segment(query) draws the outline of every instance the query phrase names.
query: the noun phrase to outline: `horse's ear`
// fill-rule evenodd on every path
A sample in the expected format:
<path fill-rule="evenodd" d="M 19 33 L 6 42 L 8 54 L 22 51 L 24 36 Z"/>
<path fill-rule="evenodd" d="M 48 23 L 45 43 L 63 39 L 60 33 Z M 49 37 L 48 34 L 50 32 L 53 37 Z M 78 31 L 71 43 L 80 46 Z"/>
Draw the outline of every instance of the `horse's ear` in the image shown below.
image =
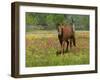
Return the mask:
<path fill-rule="evenodd" d="M 59 26 L 59 23 L 56 23 L 56 26 Z"/>

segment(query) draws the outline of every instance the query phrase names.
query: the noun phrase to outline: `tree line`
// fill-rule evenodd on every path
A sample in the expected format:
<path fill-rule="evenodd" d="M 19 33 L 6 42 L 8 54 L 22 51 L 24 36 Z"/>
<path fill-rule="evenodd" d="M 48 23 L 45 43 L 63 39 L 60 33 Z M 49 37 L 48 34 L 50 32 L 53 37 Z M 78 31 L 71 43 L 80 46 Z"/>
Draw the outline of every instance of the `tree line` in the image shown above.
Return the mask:
<path fill-rule="evenodd" d="M 78 30 L 89 30 L 89 16 L 87 15 L 79 15 L 65 14 L 58 14 L 44 13 L 38 13 L 26 12 L 26 16 L 25 14 L 26 18 L 26 25 L 27 31 L 30 30 L 35 29 L 39 29 L 52 30 L 57 28 L 57 24 L 61 23 L 68 24 L 74 23 L 75 25 L 75 29 Z M 72 21 L 73 18 L 73 23 Z"/>

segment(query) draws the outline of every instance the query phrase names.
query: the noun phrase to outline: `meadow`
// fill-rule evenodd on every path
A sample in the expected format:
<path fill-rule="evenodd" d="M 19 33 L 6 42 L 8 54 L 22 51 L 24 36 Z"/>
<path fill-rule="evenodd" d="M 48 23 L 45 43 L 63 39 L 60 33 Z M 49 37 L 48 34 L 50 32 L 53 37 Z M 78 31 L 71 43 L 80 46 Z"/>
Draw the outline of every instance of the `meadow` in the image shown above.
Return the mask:
<path fill-rule="evenodd" d="M 51 66 L 55 66 L 70 65 L 74 65 L 89 64 L 89 31 L 76 31 L 75 35 L 76 37 L 76 47 L 73 46 L 68 52 L 63 55 L 56 55 L 56 53 L 59 49 L 60 51 L 60 46 L 59 41 L 57 36 L 57 32 L 55 30 L 51 31 L 39 30 L 38 31 L 28 32 L 26 32 L 26 67 L 30 67 Z"/>

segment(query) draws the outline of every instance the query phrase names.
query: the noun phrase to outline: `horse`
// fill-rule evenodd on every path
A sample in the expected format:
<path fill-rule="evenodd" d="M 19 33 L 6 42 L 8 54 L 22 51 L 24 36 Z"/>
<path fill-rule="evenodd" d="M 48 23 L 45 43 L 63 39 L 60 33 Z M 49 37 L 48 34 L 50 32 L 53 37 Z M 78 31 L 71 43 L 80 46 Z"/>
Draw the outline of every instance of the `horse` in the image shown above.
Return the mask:
<path fill-rule="evenodd" d="M 75 30 L 74 25 L 71 25 L 61 24 L 59 25 L 58 26 L 58 37 L 61 47 L 61 52 L 60 53 L 64 54 L 64 51 L 65 43 L 67 43 L 66 52 L 68 52 L 68 49 L 70 43 L 70 49 L 72 46 L 72 42 L 75 47 L 76 45 L 75 34 Z"/>

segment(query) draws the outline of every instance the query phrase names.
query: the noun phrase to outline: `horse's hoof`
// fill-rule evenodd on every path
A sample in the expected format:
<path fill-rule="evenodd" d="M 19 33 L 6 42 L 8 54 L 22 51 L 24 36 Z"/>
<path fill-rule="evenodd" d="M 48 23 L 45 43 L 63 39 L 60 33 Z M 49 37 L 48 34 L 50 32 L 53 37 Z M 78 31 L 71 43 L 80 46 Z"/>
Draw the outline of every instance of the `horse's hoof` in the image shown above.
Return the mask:
<path fill-rule="evenodd" d="M 56 55 L 60 55 L 61 53 L 61 51 L 58 51 L 57 50 Z"/>
<path fill-rule="evenodd" d="M 69 52 L 67 51 L 69 50 L 65 50 L 65 53 Z"/>

